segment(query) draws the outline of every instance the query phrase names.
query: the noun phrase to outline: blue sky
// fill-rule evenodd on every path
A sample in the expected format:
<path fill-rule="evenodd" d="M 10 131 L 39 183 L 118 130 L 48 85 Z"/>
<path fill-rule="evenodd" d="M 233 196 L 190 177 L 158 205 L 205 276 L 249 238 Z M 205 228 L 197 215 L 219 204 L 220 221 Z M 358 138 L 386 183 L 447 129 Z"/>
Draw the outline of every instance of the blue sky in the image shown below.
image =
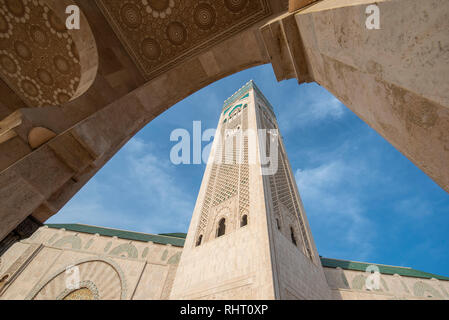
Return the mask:
<path fill-rule="evenodd" d="M 449 240 L 449 195 L 385 140 L 323 88 L 316 84 L 297 84 L 296 79 L 277 83 L 270 64 L 249 69 L 223 79 L 199 91 L 172 107 L 149 124 L 124 146 L 59 213 L 50 219 L 47 223 L 81 223 L 150 233 L 187 232 L 191 216 L 206 165 L 175 165 L 170 162 L 170 150 L 177 142 L 170 142 L 170 134 L 174 129 L 183 128 L 192 133 L 193 121 L 201 121 L 203 130 L 216 127 L 223 101 L 249 80 L 253 79 L 274 107 L 280 128 L 319 253 L 326 257 L 412 267 L 425 271 L 449 276 Z"/>

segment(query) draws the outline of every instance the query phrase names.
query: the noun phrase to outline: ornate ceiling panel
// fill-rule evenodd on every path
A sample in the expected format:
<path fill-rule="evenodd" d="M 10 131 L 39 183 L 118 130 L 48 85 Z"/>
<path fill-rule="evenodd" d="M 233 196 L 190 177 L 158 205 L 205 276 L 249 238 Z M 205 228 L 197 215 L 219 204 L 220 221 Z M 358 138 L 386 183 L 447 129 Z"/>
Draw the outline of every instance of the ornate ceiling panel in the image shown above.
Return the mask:
<path fill-rule="evenodd" d="M 59 105 L 69 100 L 74 96 L 80 82 L 81 72 L 78 50 L 73 40 L 67 32 L 65 25 L 57 15 L 42 0 L 0 0 L 0 77 L 30 106 Z"/>
<path fill-rule="evenodd" d="M 218 42 L 269 16 L 272 12 L 266 0 L 145 0 L 96 0 L 99 6 L 118 36 L 121 40 L 147 80 L 150 80 L 181 61 Z"/>

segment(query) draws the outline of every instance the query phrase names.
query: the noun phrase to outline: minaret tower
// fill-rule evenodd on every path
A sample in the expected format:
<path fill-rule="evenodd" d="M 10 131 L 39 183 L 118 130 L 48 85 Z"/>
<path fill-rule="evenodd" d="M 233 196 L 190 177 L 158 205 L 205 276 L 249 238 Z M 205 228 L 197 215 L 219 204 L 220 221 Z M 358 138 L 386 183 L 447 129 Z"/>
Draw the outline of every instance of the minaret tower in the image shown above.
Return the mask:
<path fill-rule="evenodd" d="M 330 299 L 330 293 L 286 153 L 272 106 L 257 87 L 254 82 L 250 81 L 225 101 L 192 218 L 184 248 L 174 281 L 171 294 L 171 299 Z"/>

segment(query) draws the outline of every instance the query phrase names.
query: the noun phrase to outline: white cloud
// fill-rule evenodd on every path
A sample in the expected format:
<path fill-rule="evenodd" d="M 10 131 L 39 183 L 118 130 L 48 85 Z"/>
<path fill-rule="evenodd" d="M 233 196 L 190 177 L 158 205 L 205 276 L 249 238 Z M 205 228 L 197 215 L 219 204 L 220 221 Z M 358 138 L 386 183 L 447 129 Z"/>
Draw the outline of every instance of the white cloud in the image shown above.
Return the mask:
<path fill-rule="evenodd" d="M 119 228 L 151 233 L 160 232 L 181 232 L 186 231 L 193 209 L 195 199 L 192 199 L 190 193 L 180 187 L 176 182 L 174 169 L 165 154 L 159 155 L 152 146 L 141 139 L 134 137 L 127 144 L 108 164 L 109 168 L 101 169 L 108 171 L 104 174 L 99 173 L 56 215 L 48 223 L 80 223 Z"/>
<path fill-rule="evenodd" d="M 352 259 L 362 260 L 370 256 L 373 247 L 372 240 L 376 233 L 375 226 L 370 219 L 356 191 L 359 178 L 363 173 L 364 169 L 344 162 L 340 160 L 333 160 L 314 168 L 296 171 L 295 175 L 299 190 L 308 215 L 313 223 L 315 233 L 322 233 L 332 249 L 332 256 L 346 256 L 350 253 Z"/>
<path fill-rule="evenodd" d="M 129 219 L 123 219 L 126 214 L 119 209 L 109 205 L 107 199 L 104 195 L 108 193 L 108 186 L 100 182 L 96 179 L 92 179 L 82 190 L 77 194 L 54 216 L 46 223 L 78 223 L 103 227 L 102 226 L 114 227 L 124 229 L 128 229 L 132 228 L 133 223 L 138 222 L 131 218 Z"/>
<path fill-rule="evenodd" d="M 191 216 L 194 203 L 194 199 L 191 199 L 189 193 L 179 187 L 174 176 L 174 169 L 170 164 L 168 156 L 163 157 L 157 156 L 155 152 L 143 151 L 141 148 L 139 152 L 130 151 L 126 156 L 127 160 L 130 166 L 130 178 L 137 193 L 145 198 L 145 202 L 153 208 L 160 210 L 160 214 L 164 216 L 169 215 L 177 216 L 181 213 Z M 137 138 L 133 138 L 134 141 L 145 149 L 150 150 L 150 147 L 141 140 Z"/>
<path fill-rule="evenodd" d="M 339 100 L 334 97 L 329 97 L 328 99 L 324 100 L 325 99 L 311 103 L 309 108 L 305 110 L 307 111 L 302 114 L 309 120 L 320 120 L 325 118 L 329 118 L 338 119 L 342 117 L 345 111 L 344 106 Z"/>
<path fill-rule="evenodd" d="M 314 94 L 314 90 L 310 90 L 306 95 L 300 95 L 295 99 L 289 99 L 288 103 L 282 107 L 282 112 L 279 112 L 279 122 L 283 132 L 288 132 L 293 129 L 316 125 L 325 120 L 336 120 L 340 119 L 345 115 L 346 107 L 336 98 L 329 93 L 323 94 L 322 90 L 320 93 Z"/>
<path fill-rule="evenodd" d="M 131 139 L 130 139 L 126 145 L 125 150 L 126 151 L 130 154 L 137 154 L 145 151 L 146 147 L 148 150 L 149 144 L 145 142 L 141 139 L 135 137 Z"/>

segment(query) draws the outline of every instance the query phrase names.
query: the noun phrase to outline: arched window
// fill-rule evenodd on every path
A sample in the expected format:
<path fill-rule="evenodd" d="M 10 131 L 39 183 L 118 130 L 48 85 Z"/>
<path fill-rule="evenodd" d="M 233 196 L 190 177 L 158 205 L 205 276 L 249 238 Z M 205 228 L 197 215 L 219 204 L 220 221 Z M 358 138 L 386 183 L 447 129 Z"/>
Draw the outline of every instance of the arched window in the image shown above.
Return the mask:
<path fill-rule="evenodd" d="M 279 218 L 276 218 L 276 223 L 278 231 L 279 230 L 281 230 L 281 227 Z"/>
<path fill-rule="evenodd" d="M 243 215 L 241 219 L 240 226 L 241 227 L 243 227 L 247 225 L 248 224 L 248 220 L 247 215 Z"/>
<path fill-rule="evenodd" d="M 226 224 L 225 218 L 222 218 L 219 222 L 219 223 L 217 231 L 217 237 L 223 236 L 225 234 Z"/>
<path fill-rule="evenodd" d="M 196 246 L 200 246 L 202 242 L 203 235 L 200 235 L 197 240 L 196 245 Z"/>
<path fill-rule="evenodd" d="M 293 228 L 294 227 L 290 227 L 291 233 L 291 238 L 292 242 L 296 247 L 297 245 L 295 234 Z"/>

